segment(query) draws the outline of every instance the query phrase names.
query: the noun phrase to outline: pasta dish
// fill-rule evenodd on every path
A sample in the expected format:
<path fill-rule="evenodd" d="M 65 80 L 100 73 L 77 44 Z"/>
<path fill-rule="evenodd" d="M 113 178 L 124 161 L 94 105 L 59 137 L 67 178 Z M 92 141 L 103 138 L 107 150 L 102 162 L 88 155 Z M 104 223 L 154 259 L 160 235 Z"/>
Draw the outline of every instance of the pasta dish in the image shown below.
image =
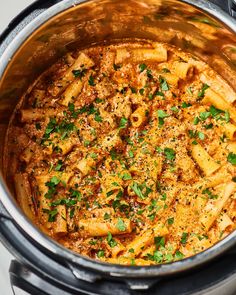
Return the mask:
<path fill-rule="evenodd" d="M 172 262 L 194 255 L 210 247 L 225 237 L 235 229 L 236 211 L 236 110 L 234 106 L 236 95 L 232 88 L 213 70 L 205 63 L 195 57 L 169 45 L 145 40 L 127 40 L 109 45 L 90 47 L 67 54 L 42 75 L 28 90 L 17 107 L 8 130 L 7 147 L 9 176 L 14 182 L 17 201 L 27 217 L 45 233 L 64 246 L 82 255 L 105 262 L 129 265 L 148 265 Z"/>

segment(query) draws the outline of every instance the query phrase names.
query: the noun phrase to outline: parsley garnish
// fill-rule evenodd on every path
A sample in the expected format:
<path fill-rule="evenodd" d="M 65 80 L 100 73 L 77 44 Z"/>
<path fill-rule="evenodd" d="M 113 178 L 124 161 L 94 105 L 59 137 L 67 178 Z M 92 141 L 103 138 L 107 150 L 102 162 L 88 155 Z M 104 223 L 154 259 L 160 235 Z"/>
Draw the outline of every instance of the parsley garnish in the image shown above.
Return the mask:
<path fill-rule="evenodd" d="M 126 226 L 123 220 L 119 217 L 118 220 L 116 227 L 117 227 L 119 231 L 123 231 L 122 232 L 126 230 Z"/>
<path fill-rule="evenodd" d="M 175 156 L 176 154 L 174 150 L 170 148 L 164 148 L 164 152 L 166 159 L 171 161 L 175 160 Z"/>
<path fill-rule="evenodd" d="M 97 122 L 102 122 L 103 121 L 101 115 L 100 117 L 100 113 L 98 109 L 94 116 L 94 120 Z"/>
<path fill-rule="evenodd" d="M 176 260 L 180 260 L 184 258 L 184 254 L 178 250 L 177 250 L 174 256 L 175 261 Z"/>
<path fill-rule="evenodd" d="M 169 90 L 169 86 L 165 78 L 161 76 L 159 77 L 159 81 L 161 88 L 162 91 L 168 91 Z"/>
<path fill-rule="evenodd" d="M 41 130 L 41 126 L 40 123 L 35 123 L 35 126 L 36 130 Z"/>
<path fill-rule="evenodd" d="M 164 124 L 164 118 L 166 118 L 170 116 L 162 110 L 158 110 L 157 112 L 159 123 L 159 127 L 163 126 Z"/>
<path fill-rule="evenodd" d="M 88 81 L 88 82 L 90 86 L 95 86 L 94 78 L 91 74 Z"/>
<path fill-rule="evenodd" d="M 232 152 L 231 152 L 228 154 L 227 161 L 233 165 L 236 165 L 236 154 L 235 154 Z"/>
<path fill-rule="evenodd" d="M 198 136 L 200 140 L 204 140 L 205 138 L 205 137 L 204 133 L 200 132 L 198 132 Z"/>
<path fill-rule="evenodd" d="M 198 117 L 195 117 L 193 123 L 195 125 L 197 125 L 199 122 L 200 121 Z"/>
<path fill-rule="evenodd" d="M 48 214 L 48 222 L 54 222 L 58 213 L 58 210 L 57 209 L 51 210 L 47 209 L 43 209 L 43 212 Z"/>
<path fill-rule="evenodd" d="M 152 71 L 150 69 L 147 69 L 146 73 L 147 71 L 147 76 L 149 79 L 153 79 Z"/>
<path fill-rule="evenodd" d="M 206 84 L 203 84 L 202 88 L 199 92 L 198 94 L 198 98 L 203 98 L 205 94 L 205 91 L 210 87 Z"/>
<path fill-rule="evenodd" d="M 111 215 L 106 212 L 107 213 L 105 213 L 103 218 L 105 219 L 103 220 L 107 220 L 111 218 Z"/>
<path fill-rule="evenodd" d="M 143 88 L 139 90 L 139 93 L 142 95 L 144 95 L 144 88 Z"/>
<path fill-rule="evenodd" d="M 154 240 L 156 247 L 157 250 L 160 246 L 164 247 L 165 245 L 165 237 L 157 236 L 159 237 L 155 237 Z"/>
<path fill-rule="evenodd" d="M 147 186 L 145 182 L 142 184 L 141 185 L 136 182 L 134 182 L 132 186 L 131 187 L 131 188 L 137 196 L 141 198 L 141 199 L 145 199 L 149 194 L 150 193 L 152 192 L 152 189 Z"/>
<path fill-rule="evenodd" d="M 167 221 L 168 225 L 172 225 L 174 222 L 174 217 L 170 218 L 169 217 Z"/>
<path fill-rule="evenodd" d="M 147 65 L 145 64 L 141 64 L 139 65 L 140 73 L 144 71 L 147 67 Z"/>
<path fill-rule="evenodd" d="M 44 184 L 48 187 L 48 191 L 45 195 L 44 194 L 45 198 L 50 199 L 55 195 L 56 191 L 56 187 L 60 182 L 61 180 L 55 176 L 53 176 L 50 181 L 49 181 Z"/>
<path fill-rule="evenodd" d="M 117 245 L 117 243 L 113 238 L 111 233 L 109 232 L 108 231 L 107 241 L 110 247 L 113 248 Z"/>
<path fill-rule="evenodd" d="M 176 113 L 180 111 L 179 110 L 176 106 L 172 106 L 174 107 L 171 107 L 171 110 Z"/>
<path fill-rule="evenodd" d="M 137 89 L 133 87 L 130 87 L 132 93 L 135 94 L 137 93 Z"/>
<path fill-rule="evenodd" d="M 123 118 L 121 118 L 119 125 L 119 129 L 123 129 L 126 128 L 127 122 L 128 124 L 128 118 L 127 120 L 124 116 Z"/>
<path fill-rule="evenodd" d="M 131 180 L 132 178 L 132 177 L 129 173 L 125 173 L 120 177 L 124 180 Z"/>
<path fill-rule="evenodd" d="M 187 108 L 192 106 L 192 104 L 184 102 L 182 104 L 182 108 Z"/>
<path fill-rule="evenodd" d="M 170 70 L 167 68 L 163 68 L 162 71 L 164 73 L 170 73 Z"/>
<path fill-rule="evenodd" d="M 188 237 L 188 233 L 184 232 L 182 234 L 181 240 L 181 244 L 186 244 L 187 242 Z"/>
<path fill-rule="evenodd" d="M 213 193 L 207 188 L 202 191 L 203 194 L 207 194 L 210 200 L 211 199 L 216 199 L 219 197 L 217 195 L 213 195 Z"/>
<path fill-rule="evenodd" d="M 104 250 L 99 250 L 97 253 L 97 257 L 99 258 L 104 257 L 105 253 Z"/>
<path fill-rule="evenodd" d="M 72 72 L 75 78 L 80 78 L 80 79 L 85 76 L 85 75 L 87 71 L 86 69 L 81 69 L 83 70 L 73 70 Z"/>
<path fill-rule="evenodd" d="M 201 112 L 199 116 L 199 118 L 203 121 L 205 121 L 209 116 L 210 118 L 211 113 L 209 112 Z"/>
<path fill-rule="evenodd" d="M 56 171 L 60 171 L 62 167 L 63 163 L 62 160 L 59 160 L 54 170 Z"/>

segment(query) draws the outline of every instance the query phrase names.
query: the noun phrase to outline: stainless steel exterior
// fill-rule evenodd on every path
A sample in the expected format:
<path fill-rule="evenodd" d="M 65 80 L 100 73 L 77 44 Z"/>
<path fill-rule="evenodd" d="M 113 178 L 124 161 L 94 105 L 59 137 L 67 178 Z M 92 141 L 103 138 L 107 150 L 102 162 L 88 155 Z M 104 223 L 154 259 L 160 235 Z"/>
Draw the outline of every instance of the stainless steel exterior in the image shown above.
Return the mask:
<path fill-rule="evenodd" d="M 60 259 L 67 261 L 75 276 L 81 279 L 81 274 L 78 270 L 77 265 L 109 276 L 130 278 L 164 276 L 191 269 L 212 259 L 222 253 L 236 243 L 236 231 L 210 249 L 193 257 L 171 264 L 146 267 L 129 267 L 99 263 L 76 254 L 62 247 L 41 233 L 22 213 L 15 202 L 12 193 L 11 182 L 6 180 L 7 171 L 8 167 L 4 167 L 3 163 L 4 157 L 3 149 L 6 129 L 13 111 L 22 94 L 34 79 L 61 56 L 76 47 L 85 47 L 92 44 L 115 42 L 120 39 L 127 38 L 143 38 L 161 41 L 178 46 L 186 51 L 191 52 L 208 63 L 225 78 L 236 91 L 236 22 L 216 6 L 204 0 L 185 0 L 181 1 L 175 0 L 102 0 L 80 1 L 64 0 L 49 9 L 30 22 L 8 45 L 0 58 L 0 148 L 1 162 L 0 199 L 14 221 L 31 239 L 43 249 L 55 255 Z M 206 32 L 192 24 L 201 21 L 211 23 L 212 30 Z M 87 280 L 93 281 L 92 277 L 87 276 Z"/>

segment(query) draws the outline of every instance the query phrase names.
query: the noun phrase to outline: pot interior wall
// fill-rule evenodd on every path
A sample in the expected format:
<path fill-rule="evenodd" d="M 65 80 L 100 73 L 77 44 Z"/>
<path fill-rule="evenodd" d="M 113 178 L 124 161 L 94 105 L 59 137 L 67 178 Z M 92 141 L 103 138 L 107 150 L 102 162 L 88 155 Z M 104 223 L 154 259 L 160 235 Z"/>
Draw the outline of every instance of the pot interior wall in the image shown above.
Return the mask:
<path fill-rule="evenodd" d="M 188 4 L 175 0 L 95 0 L 83 2 L 76 6 L 72 5 L 74 1 L 61 1 L 57 8 L 62 12 L 52 17 L 30 35 L 13 56 L 0 81 L 0 149 L 3 149 L 6 128 L 12 113 L 17 103 L 24 92 L 31 83 L 35 79 L 61 56 L 77 47 L 84 47 L 103 42 L 107 43 L 124 38 L 142 38 L 160 41 L 175 45 L 186 51 L 193 53 L 208 63 L 217 71 L 236 89 L 236 45 L 236 36 L 225 25 L 194 7 Z"/>

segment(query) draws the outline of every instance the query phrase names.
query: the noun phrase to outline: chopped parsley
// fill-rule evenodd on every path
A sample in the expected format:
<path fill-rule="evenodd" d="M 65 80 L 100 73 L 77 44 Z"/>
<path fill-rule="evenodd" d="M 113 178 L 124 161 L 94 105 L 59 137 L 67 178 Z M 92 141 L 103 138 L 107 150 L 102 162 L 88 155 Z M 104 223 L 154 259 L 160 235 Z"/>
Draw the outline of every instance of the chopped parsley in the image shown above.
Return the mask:
<path fill-rule="evenodd" d="M 197 125 L 199 122 L 200 121 L 198 117 L 195 117 L 193 123 L 195 125 Z"/>
<path fill-rule="evenodd" d="M 213 128 L 213 124 L 211 122 L 210 124 L 204 125 L 204 129 L 205 127 L 208 131 L 208 129 L 212 129 Z"/>
<path fill-rule="evenodd" d="M 134 154 L 132 150 L 129 150 L 128 153 L 130 158 L 133 158 L 134 156 Z"/>
<path fill-rule="evenodd" d="M 233 165 L 236 165 L 236 154 L 235 154 L 232 152 L 230 152 L 227 157 L 227 161 Z"/>
<path fill-rule="evenodd" d="M 170 148 L 164 148 L 164 154 L 167 160 L 172 161 L 176 160 L 175 159 L 175 156 L 176 154 L 174 150 Z"/>
<path fill-rule="evenodd" d="M 62 160 L 59 160 L 55 168 L 53 169 L 56 171 L 61 171 L 62 166 L 63 164 Z"/>
<path fill-rule="evenodd" d="M 179 112 L 179 111 L 178 107 L 174 106 L 172 108 L 171 106 L 171 111 L 175 112 L 175 113 Z"/>
<path fill-rule="evenodd" d="M 217 199 L 218 197 L 218 196 L 213 194 L 208 188 L 204 189 L 202 192 L 203 194 L 207 194 L 210 200 L 211 199 Z"/>
<path fill-rule="evenodd" d="M 188 233 L 184 232 L 183 231 L 181 238 L 181 244 L 184 244 L 184 246 L 187 242 L 188 237 Z"/>
<path fill-rule="evenodd" d="M 172 225 L 174 222 L 174 217 L 170 218 L 168 218 L 167 221 L 168 225 Z"/>
<path fill-rule="evenodd" d="M 144 198 L 148 197 L 149 193 L 153 192 L 151 188 L 147 186 L 145 182 L 142 184 L 141 185 L 136 182 L 134 182 L 131 187 L 131 188 L 137 196 L 141 198 L 142 199 L 146 199 Z"/>
<path fill-rule="evenodd" d="M 77 190 L 70 188 L 71 197 L 74 198 L 75 198 L 79 201 L 81 201 L 81 192 L 80 192 Z"/>
<path fill-rule="evenodd" d="M 211 116 L 211 113 L 209 112 L 202 112 L 199 114 L 199 118 L 203 121 L 204 121 Z"/>
<path fill-rule="evenodd" d="M 204 133 L 200 132 L 198 132 L 198 137 L 200 140 L 204 140 L 205 138 L 205 137 Z"/>
<path fill-rule="evenodd" d="M 175 252 L 174 259 L 175 260 L 180 260 L 184 258 L 184 254 L 178 250 Z"/>
<path fill-rule="evenodd" d="M 111 218 L 111 215 L 106 212 L 107 213 L 105 213 L 103 218 L 105 219 L 103 220 L 107 220 Z"/>
<path fill-rule="evenodd" d="M 185 102 L 182 103 L 182 108 L 187 108 L 192 106 L 192 104 Z"/>
<path fill-rule="evenodd" d="M 166 113 L 166 112 L 162 110 L 158 110 L 157 112 L 159 124 L 159 128 L 160 127 L 164 125 L 164 119 L 168 117 L 170 116 Z"/>
<path fill-rule="evenodd" d="M 102 122 L 103 121 L 101 115 L 100 117 L 100 113 L 98 109 L 94 116 L 94 120 L 97 122 Z"/>
<path fill-rule="evenodd" d="M 149 79 L 153 79 L 152 71 L 150 69 L 147 69 L 146 73 L 147 71 L 147 76 Z"/>
<path fill-rule="evenodd" d="M 205 91 L 210 87 L 206 84 L 203 84 L 202 88 L 201 89 L 198 93 L 198 98 L 203 98 L 205 94 Z"/>
<path fill-rule="evenodd" d="M 140 73 L 144 71 L 147 67 L 147 65 L 145 64 L 139 64 L 139 67 Z"/>
<path fill-rule="evenodd" d="M 168 84 L 165 78 L 161 76 L 160 75 L 159 80 L 160 86 L 162 91 L 168 91 L 170 89 Z"/>
<path fill-rule="evenodd" d="M 58 184 L 59 184 L 61 180 L 58 178 L 59 177 L 53 176 L 50 181 L 49 181 L 44 184 L 48 187 L 48 191 L 44 196 L 45 198 L 50 199 L 54 196 L 56 192 L 56 188 Z"/>
<path fill-rule="evenodd" d="M 88 80 L 88 84 L 91 86 L 95 86 L 94 78 L 91 74 Z"/>
<path fill-rule="evenodd" d="M 139 93 L 142 95 L 144 95 L 144 88 L 143 88 L 139 90 Z"/>
<path fill-rule="evenodd" d="M 104 257 L 105 253 L 104 250 L 99 250 L 97 253 L 97 257 L 99 258 Z"/>
<path fill-rule="evenodd" d="M 41 126 L 40 123 L 35 123 L 35 126 L 36 130 L 41 130 Z"/>
<path fill-rule="evenodd" d="M 54 222 L 56 219 L 57 213 L 58 215 L 58 211 L 57 209 L 51 210 L 47 209 L 43 209 L 43 212 L 48 214 L 48 222 Z"/>
<path fill-rule="evenodd" d="M 122 117 L 119 124 L 119 129 L 123 129 L 126 128 L 128 121 L 129 120 L 124 117 Z"/>
<path fill-rule="evenodd" d="M 117 243 L 113 238 L 111 233 L 109 231 L 108 233 L 107 239 L 108 245 L 112 248 L 114 248 L 117 244 Z"/>
<path fill-rule="evenodd" d="M 84 77 L 87 71 L 86 69 L 81 69 L 83 70 L 73 70 L 72 72 L 75 78 L 80 78 L 80 79 Z"/>
<path fill-rule="evenodd" d="M 160 246 L 164 247 L 165 245 L 165 237 L 157 236 L 159 237 L 155 237 L 154 240 L 156 248 L 157 250 Z"/>
<path fill-rule="evenodd" d="M 93 151 L 90 155 L 91 158 L 93 159 L 97 159 L 98 157 L 99 156 L 95 153 Z"/>
<path fill-rule="evenodd" d="M 128 173 L 123 173 L 121 176 L 122 179 L 125 180 L 131 180 L 132 178 L 132 176 Z"/>
<path fill-rule="evenodd" d="M 137 89 L 134 87 L 130 87 L 132 93 L 135 94 L 137 93 Z"/>
<path fill-rule="evenodd" d="M 123 220 L 122 220 L 119 216 L 118 221 L 116 226 L 118 230 L 124 232 L 126 230 L 126 226 Z"/>
<path fill-rule="evenodd" d="M 167 68 L 163 68 L 162 71 L 164 73 L 170 73 L 170 70 Z"/>

